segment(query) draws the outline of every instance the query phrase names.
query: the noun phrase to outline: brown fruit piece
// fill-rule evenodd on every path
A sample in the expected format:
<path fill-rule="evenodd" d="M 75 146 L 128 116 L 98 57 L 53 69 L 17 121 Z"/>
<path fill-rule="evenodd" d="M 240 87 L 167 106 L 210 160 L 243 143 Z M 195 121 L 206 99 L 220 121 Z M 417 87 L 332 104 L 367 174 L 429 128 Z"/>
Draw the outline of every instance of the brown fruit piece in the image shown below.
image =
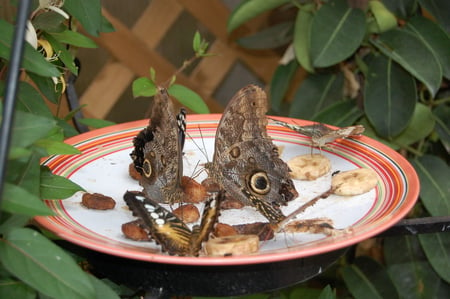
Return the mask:
<path fill-rule="evenodd" d="M 104 210 L 114 209 L 115 205 L 115 202 L 113 198 L 99 193 L 84 193 L 82 197 L 82 204 L 89 209 Z"/>

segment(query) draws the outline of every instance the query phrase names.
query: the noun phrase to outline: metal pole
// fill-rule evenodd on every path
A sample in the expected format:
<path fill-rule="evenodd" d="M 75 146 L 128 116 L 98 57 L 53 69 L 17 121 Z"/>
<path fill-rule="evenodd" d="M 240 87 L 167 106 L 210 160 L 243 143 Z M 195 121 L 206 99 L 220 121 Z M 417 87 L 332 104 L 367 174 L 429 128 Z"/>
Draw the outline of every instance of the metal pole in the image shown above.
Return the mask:
<path fill-rule="evenodd" d="M 10 58 L 7 75 L 3 105 L 3 110 L 0 131 L 0 205 L 3 198 L 3 189 L 8 160 L 9 148 L 14 120 L 14 111 L 16 99 L 17 89 L 20 72 L 20 68 L 23 54 L 27 22 L 28 17 L 31 4 L 31 0 L 20 0 L 18 3 L 18 8 L 16 25 L 14 33 L 14 37 L 11 49 Z"/>

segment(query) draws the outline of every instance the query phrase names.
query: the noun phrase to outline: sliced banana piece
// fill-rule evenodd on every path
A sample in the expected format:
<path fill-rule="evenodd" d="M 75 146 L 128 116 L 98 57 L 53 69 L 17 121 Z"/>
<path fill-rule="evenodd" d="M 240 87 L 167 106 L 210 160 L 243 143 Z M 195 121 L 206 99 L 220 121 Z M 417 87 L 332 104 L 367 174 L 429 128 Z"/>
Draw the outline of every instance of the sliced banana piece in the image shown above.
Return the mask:
<path fill-rule="evenodd" d="M 250 234 L 248 235 L 234 235 L 216 238 L 208 240 L 204 245 L 205 250 L 207 255 L 212 256 L 229 256 L 242 255 L 254 253 L 259 250 L 259 239 L 257 235 Z"/>
<path fill-rule="evenodd" d="M 291 170 L 291 177 L 294 179 L 311 181 L 316 179 L 324 175 L 330 171 L 331 167 L 331 163 L 329 159 L 325 156 L 321 154 L 306 154 L 304 155 L 300 155 L 293 158 L 287 162 L 288 165 Z"/>
<path fill-rule="evenodd" d="M 360 168 L 358 169 L 352 170 L 338 173 L 332 177 L 332 182 L 331 182 L 333 193 L 337 195 L 346 196 L 350 196 L 359 195 L 367 192 L 376 186 L 378 179 L 378 175 L 372 169 L 366 168 Z"/>

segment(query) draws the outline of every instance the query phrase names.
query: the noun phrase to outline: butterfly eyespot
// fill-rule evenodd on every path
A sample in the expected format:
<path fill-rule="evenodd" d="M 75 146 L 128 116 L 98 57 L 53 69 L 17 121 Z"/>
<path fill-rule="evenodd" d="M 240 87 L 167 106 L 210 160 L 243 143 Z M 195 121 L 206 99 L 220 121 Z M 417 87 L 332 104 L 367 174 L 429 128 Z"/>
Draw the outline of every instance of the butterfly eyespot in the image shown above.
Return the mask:
<path fill-rule="evenodd" d="M 251 190 L 252 191 L 258 194 L 262 195 L 266 194 L 270 191 L 271 185 L 270 187 L 270 182 L 266 173 L 262 171 L 260 171 L 251 175 L 249 182 L 249 186 Z"/>
<path fill-rule="evenodd" d="M 248 160 L 249 163 L 252 164 L 256 164 L 256 160 L 252 157 L 249 157 Z"/>
<path fill-rule="evenodd" d="M 152 174 L 152 167 L 150 161 L 147 159 L 145 159 L 142 166 L 143 173 L 148 179 Z"/>
<path fill-rule="evenodd" d="M 166 166 L 166 160 L 164 155 L 161 155 L 160 161 L 161 161 L 162 166 Z"/>
<path fill-rule="evenodd" d="M 230 155 L 234 158 L 238 158 L 240 155 L 240 148 L 237 146 L 236 146 L 232 148 L 230 152 Z"/>
<path fill-rule="evenodd" d="M 150 151 L 149 153 L 150 157 L 154 158 L 156 156 L 154 151 Z"/>

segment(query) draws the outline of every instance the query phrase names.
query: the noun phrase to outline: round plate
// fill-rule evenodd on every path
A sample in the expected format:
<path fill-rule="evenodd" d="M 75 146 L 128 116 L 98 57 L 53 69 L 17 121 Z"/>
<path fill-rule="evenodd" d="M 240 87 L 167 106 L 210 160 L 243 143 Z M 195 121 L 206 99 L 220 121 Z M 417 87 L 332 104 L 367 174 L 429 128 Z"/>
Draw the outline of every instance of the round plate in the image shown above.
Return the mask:
<path fill-rule="evenodd" d="M 339 139 L 320 151 L 332 161 L 332 169 L 328 174 L 314 181 L 294 181 L 300 196 L 281 209 L 285 215 L 330 188 L 331 173 L 364 167 L 373 169 L 380 177 L 377 186 L 367 193 L 358 196 L 346 197 L 333 195 L 321 200 L 298 216 L 297 219 L 331 218 L 335 228 L 343 230 L 332 236 L 321 234 L 283 232 L 276 234 L 274 239 L 261 242 L 259 253 L 251 255 L 224 257 L 188 257 L 170 256 L 161 252 L 160 247 L 153 242 L 137 242 L 126 239 L 121 232 L 121 224 L 134 220 L 122 197 L 126 190 L 141 190 L 139 184 L 129 176 L 128 169 L 131 159 L 129 155 L 132 150 L 132 138 L 147 124 L 145 120 L 116 125 L 82 134 L 66 140 L 81 151 L 82 155 L 62 155 L 49 157 L 44 163 L 56 174 L 69 178 L 80 185 L 88 192 L 96 192 L 113 197 L 117 204 L 113 210 L 101 211 L 88 209 L 81 205 L 82 191 L 67 199 L 45 202 L 57 215 L 49 217 L 36 217 L 40 224 L 62 238 L 79 245 L 108 254 L 144 261 L 189 265 L 237 265 L 273 262 L 306 257 L 346 247 L 378 234 L 402 219 L 414 205 L 419 193 L 419 181 L 413 167 L 397 152 L 374 140 L 363 136 L 349 139 Z M 221 115 L 188 115 L 187 136 L 184 151 L 184 175 L 194 176 L 199 183 L 206 175 L 201 164 L 212 159 L 214 148 L 214 136 Z M 309 138 L 284 127 L 269 122 L 268 132 L 280 150 L 281 158 L 287 161 L 295 156 L 319 151 L 311 148 Z M 219 221 L 231 224 L 260 221 L 268 222 L 250 206 L 242 209 L 222 211 Z M 286 118 L 278 119 L 300 125 L 308 125 L 312 122 Z"/>

